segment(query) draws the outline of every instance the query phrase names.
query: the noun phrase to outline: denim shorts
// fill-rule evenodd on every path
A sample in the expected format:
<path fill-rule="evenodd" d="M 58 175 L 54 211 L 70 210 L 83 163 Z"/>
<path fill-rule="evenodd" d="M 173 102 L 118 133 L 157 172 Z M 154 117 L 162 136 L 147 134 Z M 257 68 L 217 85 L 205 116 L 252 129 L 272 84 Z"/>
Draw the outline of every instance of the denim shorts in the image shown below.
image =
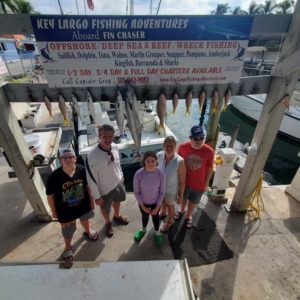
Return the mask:
<path fill-rule="evenodd" d="M 202 196 L 205 193 L 194 189 L 193 189 L 186 187 L 185 186 L 184 199 L 184 200 L 188 200 L 195 204 L 199 204 Z"/>

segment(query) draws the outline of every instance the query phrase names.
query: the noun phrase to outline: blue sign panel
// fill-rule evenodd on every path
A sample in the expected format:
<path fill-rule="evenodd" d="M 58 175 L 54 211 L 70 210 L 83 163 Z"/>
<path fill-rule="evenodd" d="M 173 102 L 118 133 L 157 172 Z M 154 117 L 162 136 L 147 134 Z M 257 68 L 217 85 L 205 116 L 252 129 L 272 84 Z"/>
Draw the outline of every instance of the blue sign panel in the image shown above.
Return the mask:
<path fill-rule="evenodd" d="M 161 41 L 165 40 L 174 41 L 185 40 L 183 41 L 196 40 L 247 40 L 249 36 L 253 20 L 253 16 L 155 16 L 148 17 L 146 16 L 83 16 L 46 16 L 32 16 L 31 18 L 33 27 L 37 41 L 98 41 L 117 40 L 121 41 L 140 40 L 154 40 Z"/>

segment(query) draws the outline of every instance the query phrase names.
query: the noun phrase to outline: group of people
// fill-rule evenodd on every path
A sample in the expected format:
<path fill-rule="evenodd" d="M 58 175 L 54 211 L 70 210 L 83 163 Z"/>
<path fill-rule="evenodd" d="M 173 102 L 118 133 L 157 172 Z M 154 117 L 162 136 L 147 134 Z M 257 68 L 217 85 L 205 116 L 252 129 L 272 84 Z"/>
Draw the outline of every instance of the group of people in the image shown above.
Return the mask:
<path fill-rule="evenodd" d="M 112 237 L 114 233 L 112 225 L 112 221 L 120 225 L 127 225 L 129 222 L 127 217 L 121 214 L 120 209 L 121 202 L 125 201 L 126 194 L 118 149 L 113 142 L 114 130 L 112 126 L 105 124 L 99 128 L 99 143 L 88 155 L 85 162 L 85 167 L 76 164 L 76 157 L 72 149 L 64 149 L 61 154 L 61 167 L 57 169 L 49 176 L 46 187 L 47 198 L 51 209 L 53 218 L 58 219 L 65 244 L 63 255 L 65 261 L 73 261 L 72 240 L 76 227 L 76 220 L 79 219 L 84 229 L 83 235 L 90 241 L 98 240 L 98 234 L 95 230 L 91 230 L 89 221 L 94 215 L 94 204 L 100 206 L 100 211 L 105 221 L 106 237 Z M 135 174 L 133 184 L 134 192 L 142 216 L 142 226 L 134 233 L 134 240 L 138 242 L 144 237 L 149 219 L 151 215 L 155 231 L 154 240 L 156 245 L 161 246 L 164 240 L 162 234 L 168 231 L 176 221 L 185 216 L 185 224 L 186 228 L 192 228 L 192 211 L 200 201 L 202 195 L 208 187 L 213 170 L 214 150 L 205 143 L 205 130 L 200 126 L 192 126 L 190 133 L 190 141 L 181 143 L 176 153 L 176 140 L 171 136 L 167 136 L 164 141 L 163 150 L 157 153 L 150 151 L 145 152 L 141 161 L 142 166 Z M 175 213 L 175 202 L 180 203 L 180 209 Z M 167 219 L 160 229 L 160 220 Z M 109 213 L 113 206 L 113 216 Z"/>

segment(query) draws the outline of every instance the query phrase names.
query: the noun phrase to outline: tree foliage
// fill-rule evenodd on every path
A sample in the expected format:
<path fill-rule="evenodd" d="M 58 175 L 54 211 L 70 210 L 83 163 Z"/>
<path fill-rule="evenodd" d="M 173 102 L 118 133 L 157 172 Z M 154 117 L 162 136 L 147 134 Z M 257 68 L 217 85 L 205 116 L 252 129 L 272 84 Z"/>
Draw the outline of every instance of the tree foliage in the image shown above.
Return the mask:
<path fill-rule="evenodd" d="M 214 15 L 222 15 L 226 14 L 229 10 L 229 8 L 230 8 L 228 3 L 224 3 L 226 4 L 217 4 L 217 6 L 216 10 L 212 11 L 211 14 Z"/>
<path fill-rule="evenodd" d="M 30 2 L 25 0 L 0 0 L 0 12 L 6 14 L 30 14 L 37 13 L 34 9 Z"/>
<path fill-rule="evenodd" d="M 276 3 L 276 0 L 265 0 L 264 4 L 258 4 L 254 1 L 251 2 L 249 6 L 248 11 L 243 10 L 240 6 L 235 7 L 231 10 L 228 4 L 229 3 L 221 4 L 217 4 L 217 8 L 211 12 L 211 14 L 216 15 L 222 15 L 232 13 L 230 14 L 237 15 L 250 15 L 273 14 L 287 14 L 292 13 L 295 5 L 295 1 L 293 0 L 283 0 L 282 2 Z"/>

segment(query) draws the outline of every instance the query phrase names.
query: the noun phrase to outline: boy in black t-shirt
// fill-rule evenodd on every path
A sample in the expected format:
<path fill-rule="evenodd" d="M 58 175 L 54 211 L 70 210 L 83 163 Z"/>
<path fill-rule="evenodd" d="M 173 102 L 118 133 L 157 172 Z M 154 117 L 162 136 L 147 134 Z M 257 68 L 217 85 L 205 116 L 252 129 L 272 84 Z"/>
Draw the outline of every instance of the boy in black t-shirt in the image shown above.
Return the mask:
<path fill-rule="evenodd" d="M 89 219 L 93 217 L 94 213 L 93 212 L 94 206 L 87 183 L 85 169 L 81 166 L 76 164 L 76 157 L 74 153 L 71 149 L 66 149 L 62 151 L 61 159 L 62 167 L 58 168 L 49 176 L 46 187 L 47 198 L 52 212 L 52 217 L 59 220 L 65 244 L 65 249 L 63 255 L 63 259 L 66 261 L 73 261 L 73 256 L 71 243 L 76 227 L 76 219 L 79 218 L 81 223 L 85 230 L 84 235 L 90 240 L 95 242 L 98 238 L 98 232 L 90 230 Z"/>

